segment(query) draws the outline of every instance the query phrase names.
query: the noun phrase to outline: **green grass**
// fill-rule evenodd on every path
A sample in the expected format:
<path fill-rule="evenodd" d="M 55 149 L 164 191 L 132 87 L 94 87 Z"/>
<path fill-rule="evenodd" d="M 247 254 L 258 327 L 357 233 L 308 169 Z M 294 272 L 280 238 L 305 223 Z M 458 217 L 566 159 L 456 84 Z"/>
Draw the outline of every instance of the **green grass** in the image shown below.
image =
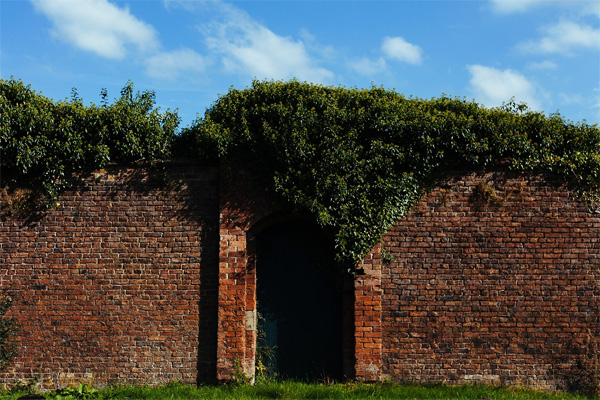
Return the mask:
<path fill-rule="evenodd" d="M 252 386 L 247 385 L 197 386 L 175 383 L 160 387 L 139 386 L 118 386 L 106 388 L 96 392 L 91 389 L 88 393 L 84 390 L 82 396 L 87 394 L 85 397 L 62 397 L 62 399 L 178 399 L 185 400 L 198 399 L 340 399 L 480 399 L 516 399 L 581 400 L 590 398 L 581 395 L 566 393 L 551 393 L 519 388 L 508 388 L 504 387 L 459 385 L 460 386 L 440 385 L 421 386 L 413 385 L 351 383 L 341 384 L 321 384 L 286 381 L 259 384 Z M 15 400 L 26 392 L 0 392 L 0 399 Z M 56 392 L 43 393 L 47 399 L 61 399 Z"/>

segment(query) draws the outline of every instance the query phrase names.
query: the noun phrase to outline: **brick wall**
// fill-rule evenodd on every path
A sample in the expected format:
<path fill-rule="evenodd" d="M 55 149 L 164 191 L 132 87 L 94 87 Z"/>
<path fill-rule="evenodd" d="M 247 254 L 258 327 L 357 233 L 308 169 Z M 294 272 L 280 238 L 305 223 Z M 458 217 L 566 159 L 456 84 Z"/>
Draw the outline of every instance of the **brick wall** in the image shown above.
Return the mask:
<path fill-rule="evenodd" d="M 584 204 L 573 200 L 565 187 L 554 181 L 537 176 L 525 178 L 501 174 L 470 174 L 448 180 L 424 199 L 384 237 L 384 247 L 389 263 L 382 266 L 382 290 L 383 374 L 397 380 L 463 382 L 487 382 L 564 388 L 573 375 L 575 365 L 588 339 L 600 337 L 600 215 L 591 213 Z"/>
<path fill-rule="evenodd" d="M 214 168 L 177 164 L 169 166 L 167 180 L 141 168 L 111 168 L 81 180 L 75 189 L 60 196 L 57 206 L 31 221 L 3 214 L 0 223 L 0 286 L 11 286 L 15 299 L 11 312 L 22 325 L 17 340 L 21 354 L 0 377 L 0 384 L 40 374 L 43 387 L 59 387 L 78 382 L 102 385 L 110 382 L 155 384 L 178 380 L 190 383 L 224 381 L 234 374 L 236 366 L 249 375 L 253 374 L 256 337 L 256 305 L 255 236 L 274 222 L 292 217 L 249 177 L 230 165 Z M 430 193 L 404 218 L 398 221 L 360 265 L 360 273 L 344 284 L 344 372 L 348 377 L 366 381 L 390 378 L 397 381 L 438 382 L 485 382 L 565 388 L 589 339 L 600 338 L 600 215 L 592 213 L 563 185 L 549 177 L 488 174 L 455 174 Z"/>
<path fill-rule="evenodd" d="M 0 286 L 10 286 L 15 299 L 10 312 L 19 320 L 20 328 L 17 339 L 20 355 L 10 368 L 0 374 L 0 382 L 13 383 L 14 379 L 28 379 L 40 373 L 42 387 L 62 387 L 79 381 L 100 385 L 109 382 L 158 383 L 179 380 L 190 383 L 211 381 L 215 378 L 217 273 L 218 243 L 218 174 L 216 170 L 187 165 L 170 166 L 166 182 L 156 182 L 158 176 L 143 169 L 113 168 L 98 172 L 78 184 L 76 189 L 62 194 L 55 209 L 50 209 L 34 221 L 15 218 L 4 214 L 0 223 Z"/>

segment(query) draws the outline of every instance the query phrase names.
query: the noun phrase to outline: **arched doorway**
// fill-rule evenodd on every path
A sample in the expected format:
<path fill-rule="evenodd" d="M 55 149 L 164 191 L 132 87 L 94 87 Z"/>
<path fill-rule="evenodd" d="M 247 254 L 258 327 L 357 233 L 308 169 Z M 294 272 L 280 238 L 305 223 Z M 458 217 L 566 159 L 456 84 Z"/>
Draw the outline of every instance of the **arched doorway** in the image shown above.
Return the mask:
<path fill-rule="evenodd" d="M 342 336 L 342 284 L 332 273 L 334 261 L 331 242 L 326 239 L 315 225 L 296 223 L 276 223 L 256 234 L 257 309 L 260 315 L 259 328 L 258 353 L 266 344 L 272 351 L 272 356 L 267 362 L 267 366 L 281 378 L 306 380 L 329 379 L 341 379 L 343 375 Z"/>

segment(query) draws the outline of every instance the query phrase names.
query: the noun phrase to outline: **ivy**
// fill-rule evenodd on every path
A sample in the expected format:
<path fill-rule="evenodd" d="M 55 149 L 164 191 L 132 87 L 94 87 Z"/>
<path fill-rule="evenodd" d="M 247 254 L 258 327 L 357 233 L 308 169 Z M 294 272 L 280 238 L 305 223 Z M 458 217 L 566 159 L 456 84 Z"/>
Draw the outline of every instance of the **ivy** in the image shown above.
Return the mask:
<path fill-rule="evenodd" d="M 155 93 L 150 91 L 134 92 L 134 85 L 130 82 L 122 89 L 121 94 L 112 104 L 108 103 L 106 89 L 101 91 L 101 104 L 85 106 L 74 88 L 72 99 L 56 102 L 34 91 L 20 80 L 0 80 L 0 147 L 2 151 L 0 164 L 4 186 L 8 179 L 18 182 L 27 182 L 49 203 L 65 188 L 72 173 L 102 168 L 109 163 L 125 163 L 166 159 L 170 157 L 170 151 L 179 119 L 176 112 L 167 111 L 162 113 L 155 109 Z"/>
<path fill-rule="evenodd" d="M 591 198 L 599 193 L 600 167 L 600 132 L 597 125 L 568 122 L 558 114 L 549 116 L 529 110 L 525 105 L 511 102 L 502 107 L 489 109 L 465 99 L 444 97 L 428 100 L 409 98 L 383 88 L 355 89 L 322 86 L 298 82 L 255 81 L 250 88 L 243 90 L 232 89 L 215 103 L 184 133 L 184 137 L 194 137 L 200 157 L 204 159 L 227 159 L 253 171 L 267 187 L 297 208 L 309 212 L 321 226 L 332 231 L 335 239 L 338 261 L 346 265 L 356 265 L 392 225 L 409 210 L 446 169 L 478 170 L 501 166 L 516 171 L 535 171 L 556 173 L 577 184 L 582 195 Z"/>
<path fill-rule="evenodd" d="M 110 163 L 162 160 L 188 152 L 193 146 L 202 160 L 226 159 L 252 171 L 267 188 L 297 209 L 308 213 L 335 238 L 337 260 L 344 265 L 356 265 L 394 223 L 405 214 L 447 169 L 478 170 L 501 167 L 516 171 L 536 171 L 553 173 L 576 185 L 581 196 L 591 203 L 600 204 L 600 131 L 597 126 L 567 121 L 558 114 L 548 116 L 511 101 L 502 107 L 488 109 L 474 102 L 445 96 L 429 100 L 410 98 L 384 88 L 356 89 L 329 87 L 298 82 L 255 81 L 251 87 L 243 90 L 232 89 L 218 100 L 196 121 L 178 137 L 175 132 L 180 119 L 175 112 L 155 109 L 155 92 L 134 92 L 131 81 L 124 87 L 119 98 L 109 105 L 106 90 L 101 91 L 101 105 L 84 105 L 75 90 L 71 99 L 55 102 L 36 92 L 19 80 L 0 80 L 0 167 L 3 181 L 28 182 L 50 202 L 67 184 L 69 177 L 75 172 L 101 168 Z M 24 195 L 22 203 L 29 203 L 29 197 Z"/>

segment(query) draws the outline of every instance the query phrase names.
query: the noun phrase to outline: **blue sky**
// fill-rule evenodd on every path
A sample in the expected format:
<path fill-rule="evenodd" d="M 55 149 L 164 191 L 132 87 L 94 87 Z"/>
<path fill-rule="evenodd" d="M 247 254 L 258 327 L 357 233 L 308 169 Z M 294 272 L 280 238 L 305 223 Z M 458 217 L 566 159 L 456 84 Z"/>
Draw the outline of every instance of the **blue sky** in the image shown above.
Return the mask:
<path fill-rule="evenodd" d="M 120 90 L 130 79 L 138 90 L 155 90 L 160 108 L 178 109 L 184 128 L 232 86 L 241 89 L 250 85 L 253 79 L 295 79 L 327 85 L 351 87 L 382 86 L 410 96 L 422 98 L 439 97 L 443 94 L 462 97 L 493 107 L 514 98 L 546 113 L 559 112 L 572 121 L 600 122 L 600 0 L 398 0 L 376 1 L 313 0 L 229 1 L 166 0 L 0 0 L 0 76 L 5 80 L 13 75 L 54 100 L 68 98 L 74 86 L 85 102 L 100 103 L 100 89 L 106 88 L 111 99 L 119 96 Z"/>

